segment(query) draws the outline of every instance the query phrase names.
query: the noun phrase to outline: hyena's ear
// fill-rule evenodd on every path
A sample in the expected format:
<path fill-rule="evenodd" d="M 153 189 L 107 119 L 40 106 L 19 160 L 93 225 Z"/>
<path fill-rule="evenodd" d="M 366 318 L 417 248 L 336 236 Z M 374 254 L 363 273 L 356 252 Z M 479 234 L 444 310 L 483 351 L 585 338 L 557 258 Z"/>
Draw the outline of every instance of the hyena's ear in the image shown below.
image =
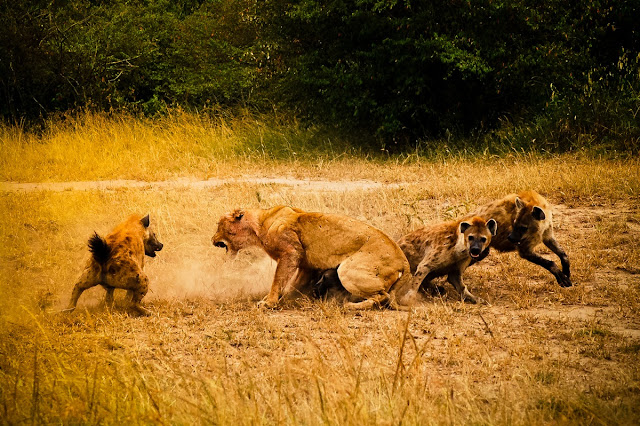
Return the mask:
<path fill-rule="evenodd" d="M 516 197 L 515 202 L 517 209 L 519 210 L 525 207 L 525 203 L 518 197 Z"/>
<path fill-rule="evenodd" d="M 148 213 L 147 215 L 140 220 L 140 221 L 145 228 L 149 227 L 150 223 L 150 218 Z"/>
<path fill-rule="evenodd" d="M 544 212 L 540 207 L 536 206 L 535 205 L 532 211 L 532 215 L 534 218 L 535 219 L 541 221 L 545 219 L 546 217 L 545 213 Z"/>
<path fill-rule="evenodd" d="M 461 222 L 459 226 L 459 231 L 462 235 L 470 226 L 471 228 L 471 224 L 467 222 Z"/>
<path fill-rule="evenodd" d="M 487 223 L 487 228 L 490 232 L 492 236 L 495 236 L 497 232 L 497 223 L 494 219 L 490 219 Z"/>

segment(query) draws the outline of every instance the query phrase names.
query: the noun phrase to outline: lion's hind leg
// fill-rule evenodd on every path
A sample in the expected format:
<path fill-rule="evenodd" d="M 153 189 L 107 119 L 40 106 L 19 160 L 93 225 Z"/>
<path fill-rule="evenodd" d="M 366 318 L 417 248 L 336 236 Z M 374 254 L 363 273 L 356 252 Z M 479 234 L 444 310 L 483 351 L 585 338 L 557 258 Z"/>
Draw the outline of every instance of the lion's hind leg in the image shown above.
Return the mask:
<path fill-rule="evenodd" d="M 391 299 L 388 291 L 397 280 L 399 276 L 399 272 L 383 265 L 374 265 L 369 256 L 362 256 L 354 255 L 342 263 L 337 270 L 340 281 L 345 289 L 354 296 L 364 299 L 363 301 L 346 303 L 346 307 L 352 309 L 371 309 L 377 307 L 385 307 L 389 305 Z"/>
<path fill-rule="evenodd" d="M 377 294 L 371 296 L 362 301 L 358 302 L 348 302 L 344 305 L 347 309 L 360 310 L 367 310 L 377 308 L 382 308 L 387 307 L 390 301 L 390 295 L 384 291 Z"/>

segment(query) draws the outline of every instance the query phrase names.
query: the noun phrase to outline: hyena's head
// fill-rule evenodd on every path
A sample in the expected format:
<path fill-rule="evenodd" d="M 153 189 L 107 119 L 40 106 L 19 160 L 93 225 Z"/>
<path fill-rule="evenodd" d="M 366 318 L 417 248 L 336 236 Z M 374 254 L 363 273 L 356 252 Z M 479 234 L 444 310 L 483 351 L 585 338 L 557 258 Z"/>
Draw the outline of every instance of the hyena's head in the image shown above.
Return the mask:
<path fill-rule="evenodd" d="M 155 232 L 151 229 L 150 224 L 150 219 L 148 214 L 140 220 L 144 228 L 143 240 L 144 244 L 145 254 L 150 257 L 156 257 L 156 251 L 162 251 L 163 245 L 157 238 Z"/>
<path fill-rule="evenodd" d="M 538 234 L 541 227 L 544 226 L 547 216 L 542 208 L 532 203 L 528 203 L 516 196 L 515 203 L 517 211 L 513 224 L 511 233 L 507 237 L 511 243 L 518 245 L 530 238 L 532 236 Z"/>
<path fill-rule="evenodd" d="M 496 220 L 492 219 L 486 221 L 480 217 L 476 216 L 469 220 L 461 222 L 459 226 L 459 233 L 464 236 L 464 244 L 469 253 L 472 258 L 477 258 L 490 244 L 492 236 L 496 236 L 497 226 Z"/>
<path fill-rule="evenodd" d="M 261 241 L 257 235 L 256 230 L 257 222 L 248 214 L 242 210 L 236 210 L 233 212 L 222 216 L 218 223 L 216 232 L 212 238 L 212 244 L 217 247 L 226 249 L 231 255 L 235 255 L 240 250 L 252 246 L 261 245 Z"/>

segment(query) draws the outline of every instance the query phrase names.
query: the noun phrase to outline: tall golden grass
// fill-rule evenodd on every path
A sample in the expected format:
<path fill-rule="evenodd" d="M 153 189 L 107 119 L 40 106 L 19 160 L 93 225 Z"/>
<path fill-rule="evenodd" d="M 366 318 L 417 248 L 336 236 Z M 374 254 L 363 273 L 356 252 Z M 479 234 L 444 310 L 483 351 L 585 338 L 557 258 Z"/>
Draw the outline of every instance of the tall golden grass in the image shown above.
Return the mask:
<path fill-rule="evenodd" d="M 240 166 L 252 170 L 261 170 L 266 166 L 283 159 L 292 164 L 299 158 L 303 160 L 328 158 L 334 155 L 334 144 L 338 144 L 339 155 L 351 151 L 342 140 L 335 140 L 330 136 L 313 128 L 304 128 L 294 121 L 280 119 L 274 116 L 260 118 L 247 114 L 232 116 L 202 116 L 176 111 L 171 115 L 156 119 L 143 119 L 124 114 L 113 117 L 100 113 L 85 113 L 65 116 L 48 122 L 42 132 L 30 132 L 19 126 L 3 125 L 0 129 L 0 179 L 14 181 L 82 180 L 105 179 L 114 176 L 124 179 L 153 180 L 185 175 L 201 177 L 232 173 Z"/>
<path fill-rule="evenodd" d="M 88 115 L 80 121 L 68 120 L 37 136 L 7 126 L 2 130 L 1 179 L 27 182 L 127 178 L 148 180 L 149 187 L 77 191 L 0 191 L 0 423 L 335 424 L 535 424 L 543 423 L 636 424 L 640 419 L 640 326 L 640 251 L 636 248 L 640 230 L 640 168 L 637 160 L 600 160 L 575 154 L 556 157 L 519 154 L 500 156 L 372 159 L 344 145 L 314 157 L 290 158 L 247 148 L 255 123 L 216 124 L 190 115 L 156 122 Z M 209 242 L 219 215 L 233 208 L 291 204 L 307 210 L 347 214 L 371 223 L 395 238 L 424 224 L 461 215 L 480 204 L 521 188 L 537 189 L 555 203 L 556 236 L 571 258 L 575 288 L 561 289 L 546 271 L 511 254 L 495 254 L 468 270 L 465 279 L 472 292 L 490 301 L 492 306 L 460 304 L 451 294 L 442 299 L 428 299 L 410 312 L 376 311 L 357 313 L 345 311 L 338 302 L 292 298 L 278 311 L 260 311 L 254 304 L 268 289 L 275 264 L 255 250 L 230 261 Z M 60 315 L 87 255 L 86 240 L 94 230 L 103 234 L 132 212 L 149 213 L 165 249 L 146 263 L 152 289 L 144 302 L 155 314 L 145 318 L 130 316 L 119 292 L 114 310 L 103 307 L 104 290 L 96 288 L 83 295 L 76 313 Z M 370 190 L 354 189 L 345 182 L 344 190 L 321 191 L 270 184 L 235 183 L 209 188 L 175 186 L 155 187 L 153 181 L 179 176 L 223 178 L 237 174 L 332 179 L 371 179 L 402 184 Z M 304 131 L 281 128 L 280 135 Z"/>

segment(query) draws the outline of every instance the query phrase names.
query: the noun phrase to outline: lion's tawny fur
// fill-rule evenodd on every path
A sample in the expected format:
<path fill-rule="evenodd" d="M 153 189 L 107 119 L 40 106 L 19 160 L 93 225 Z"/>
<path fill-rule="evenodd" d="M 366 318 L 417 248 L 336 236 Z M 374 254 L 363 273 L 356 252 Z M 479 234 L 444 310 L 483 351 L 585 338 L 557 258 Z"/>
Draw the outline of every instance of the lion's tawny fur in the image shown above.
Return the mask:
<path fill-rule="evenodd" d="M 260 304 L 269 307 L 275 307 L 287 286 L 296 288 L 307 283 L 317 271 L 336 268 L 340 281 L 346 290 L 365 301 L 348 305 L 354 308 L 368 308 L 390 304 L 394 305 L 392 289 L 410 279 L 411 275 L 408 261 L 396 243 L 379 230 L 363 222 L 341 215 L 305 212 L 299 209 L 286 206 L 277 206 L 270 209 L 257 209 L 237 210 L 220 218 L 217 230 L 212 239 L 213 245 L 225 247 L 233 253 L 250 246 L 260 246 L 278 263 L 270 292 Z"/>

